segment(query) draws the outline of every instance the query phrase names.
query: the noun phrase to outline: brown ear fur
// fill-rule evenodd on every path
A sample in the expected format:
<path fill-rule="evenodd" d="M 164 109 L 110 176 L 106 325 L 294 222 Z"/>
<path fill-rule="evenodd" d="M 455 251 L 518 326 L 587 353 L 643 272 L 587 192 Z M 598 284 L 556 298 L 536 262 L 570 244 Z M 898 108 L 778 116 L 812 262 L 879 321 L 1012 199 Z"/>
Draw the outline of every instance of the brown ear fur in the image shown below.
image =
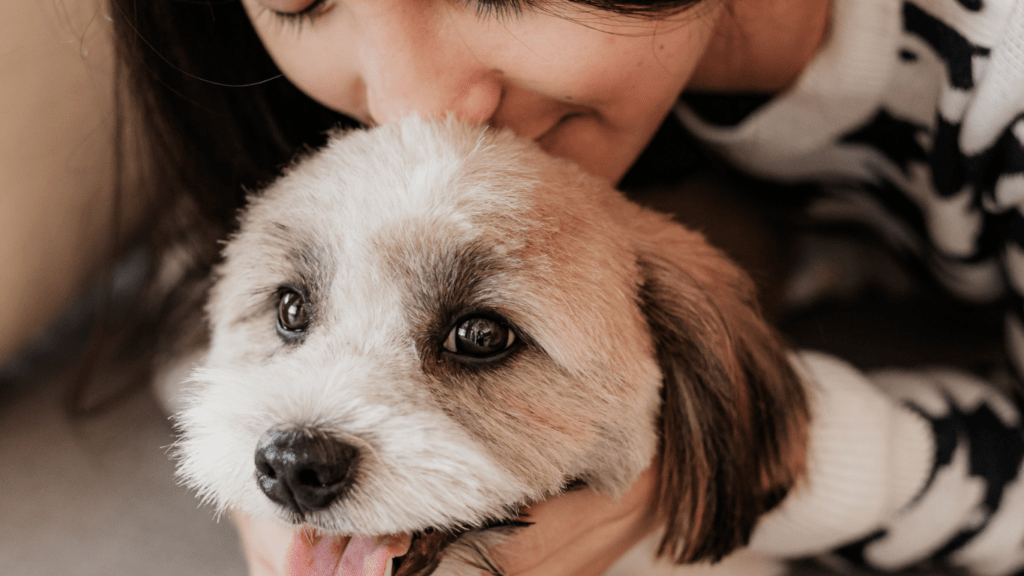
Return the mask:
<path fill-rule="evenodd" d="M 718 559 L 747 542 L 758 517 L 776 505 L 803 472 L 808 410 L 804 390 L 788 361 L 785 346 L 761 317 L 750 278 L 694 232 L 675 230 L 638 259 L 643 279 L 639 301 L 650 327 L 662 376 L 660 509 L 667 517 L 667 529 L 659 551 L 679 563 Z"/>

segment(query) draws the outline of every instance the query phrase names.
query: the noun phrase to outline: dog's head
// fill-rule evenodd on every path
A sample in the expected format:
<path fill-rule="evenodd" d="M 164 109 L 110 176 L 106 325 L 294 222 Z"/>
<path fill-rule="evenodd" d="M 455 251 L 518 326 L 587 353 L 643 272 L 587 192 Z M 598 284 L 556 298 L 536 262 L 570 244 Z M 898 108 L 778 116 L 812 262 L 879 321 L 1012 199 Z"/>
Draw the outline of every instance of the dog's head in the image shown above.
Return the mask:
<path fill-rule="evenodd" d="M 253 200 L 226 252 L 207 308 L 213 338 L 206 363 L 196 372 L 190 405 L 180 416 L 180 473 L 203 497 L 219 506 L 345 534 L 383 535 L 478 526 L 515 516 L 517 508 L 558 492 L 575 480 L 613 496 L 620 493 L 654 460 L 661 468 L 661 503 L 669 525 L 663 551 L 680 561 L 719 557 L 745 541 L 756 519 L 800 475 L 806 414 L 803 392 L 782 349 L 759 315 L 749 279 L 696 234 L 629 202 L 605 183 L 509 134 L 450 122 L 435 124 L 411 119 L 402 124 L 340 135 Z"/>

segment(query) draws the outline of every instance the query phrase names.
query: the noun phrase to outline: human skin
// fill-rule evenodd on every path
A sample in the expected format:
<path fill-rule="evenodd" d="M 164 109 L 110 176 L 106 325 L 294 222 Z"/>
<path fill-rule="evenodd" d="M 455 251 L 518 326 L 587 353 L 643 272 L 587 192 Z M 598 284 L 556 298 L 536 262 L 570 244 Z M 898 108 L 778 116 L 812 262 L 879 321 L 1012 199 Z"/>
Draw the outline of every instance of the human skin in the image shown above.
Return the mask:
<path fill-rule="evenodd" d="M 652 502 L 657 480 L 653 467 L 645 471 L 633 486 L 617 501 L 588 490 L 576 490 L 524 510 L 533 525 L 514 539 L 490 551 L 492 559 L 505 569 L 507 576 L 596 576 L 603 573 L 616 559 L 658 527 L 657 511 Z M 276 522 L 257 519 L 235 512 L 230 516 L 239 533 L 251 576 L 283 576 L 287 574 L 288 553 L 294 530 Z"/>
<path fill-rule="evenodd" d="M 391 123 L 413 113 L 429 118 L 451 114 L 467 121 L 505 127 L 539 142 L 550 153 L 571 159 L 593 173 L 617 182 L 650 140 L 683 89 L 774 92 L 790 84 L 819 46 L 827 19 L 827 0 L 732 0 L 705 0 L 678 14 L 659 19 L 645 19 L 607 13 L 562 0 L 537 2 L 535 7 L 523 6 L 520 13 L 503 15 L 496 8 L 482 14 L 477 2 L 449 0 L 242 0 L 258 34 L 281 71 L 303 91 L 324 105 L 371 125 Z"/>
<path fill-rule="evenodd" d="M 703 52 L 723 6 L 717 2 L 704 3 L 668 21 L 642 20 L 584 10 L 568 3 L 555 3 L 543 10 L 526 8 L 519 15 L 479 15 L 475 7 L 462 2 L 391 0 L 349 1 L 325 0 L 313 21 L 303 20 L 299 28 L 274 13 L 308 6 L 311 0 L 247 0 L 243 1 L 260 36 L 275 62 L 292 82 L 320 103 L 370 124 L 388 124 L 412 113 L 431 118 L 451 114 L 467 121 L 505 127 L 539 142 L 549 153 L 570 158 L 594 173 L 616 181 L 634 160 L 659 125 L 696 67 L 695 55 Z"/>
<path fill-rule="evenodd" d="M 616 183 L 642 151 L 683 90 L 774 93 L 791 84 L 820 47 L 828 22 L 828 0 L 707 0 L 679 14 L 661 19 L 639 19 L 597 11 L 561 0 L 535 2 L 518 13 L 480 10 L 480 3 L 455 0 L 241 0 L 266 48 L 287 78 L 318 102 L 370 125 L 392 123 L 413 113 L 425 118 L 453 115 L 467 121 L 506 128 L 538 142 L 547 152 L 573 160 L 591 172 Z M 491 553 L 510 576 L 595 576 L 604 572 L 619 555 L 659 526 L 654 505 L 657 481 L 651 467 L 622 499 L 615 502 L 588 490 L 579 490 L 528 508 L 533 525 Z M 284 573 L 282 531 L 268 523 L 235 515 L 250 562 L 260 576 Z"/>

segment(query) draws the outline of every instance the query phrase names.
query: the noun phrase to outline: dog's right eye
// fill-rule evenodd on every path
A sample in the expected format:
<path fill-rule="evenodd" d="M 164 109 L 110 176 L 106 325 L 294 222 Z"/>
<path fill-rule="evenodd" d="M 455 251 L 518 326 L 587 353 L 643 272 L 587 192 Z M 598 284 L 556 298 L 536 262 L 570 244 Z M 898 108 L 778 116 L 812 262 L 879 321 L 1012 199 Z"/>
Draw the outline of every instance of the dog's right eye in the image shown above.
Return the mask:
<path fill-rule="evenodd" d="M 286 289 L 281 292 L 278 304 L 278 312 L 277 325 L 279 332 L 288 337 L 300 336 L 308 327 L 310 321 L 308 307 L 305 299 L 298 291 L 291 289 Z"/>
<path fill-rule="evenodd" d="M 478 359 L 495 359 L 511 348 L 516 341 L 515 332 L 503 322 L 497 319 L 484 316 L 476 316 L 462 319 L 450 331 L 444 343 L 444 348 L 463 357 Z"/>

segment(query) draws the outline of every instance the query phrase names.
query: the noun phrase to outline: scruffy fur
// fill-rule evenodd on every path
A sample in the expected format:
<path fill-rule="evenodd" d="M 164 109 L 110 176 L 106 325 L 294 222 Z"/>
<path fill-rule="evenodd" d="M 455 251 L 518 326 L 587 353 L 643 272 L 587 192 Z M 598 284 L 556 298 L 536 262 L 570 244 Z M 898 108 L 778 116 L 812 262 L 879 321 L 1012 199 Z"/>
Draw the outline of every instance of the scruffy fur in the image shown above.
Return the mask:
<path fill-rule="evenodd" d="M 397 125 L 337 135 L 324 150 L 299 161 L 277 182 L 252 198 L 237 234 L 227 243 L 207 309 L 212 335 L 207 361 L 194 374 L 189 406 L 180 416 L 180 475 L 205 499 L 219 507 L 348 534 L 376 535 L 481 525 L 513 516 L 520 507 L 558 492 L 575 480 L 615 498 L 658 456 L 661 506 L 668 525 L 661 552 L 680 562 L 717 559 L 746 542 L 756 519 L 779 499 L 802 473 L 807 410 L 803 391 L 777 339 L 758 314 L 751 280 L 699 235 L 626 200 L 606 183 L 506 132 L 449 122 L 431 123 L 413 119 Z M 362 456 L 354 487 L 329 508 L 300 518 L 266 498 L 254 478 L 253 452 L 262 433 L 273 427 L 313 429 L 359 446 Z M 480 311 L 504 317 L 519 338 L 514 352 L 496 362 L 461 362 L 442 347 L 456 319 Z M 282 286 L 308 294 L 311 322 L 302 341 L 286 341 L 274 327 Z M 487 533 L 470 531 L 460 539 L 467 545 Z"/>

